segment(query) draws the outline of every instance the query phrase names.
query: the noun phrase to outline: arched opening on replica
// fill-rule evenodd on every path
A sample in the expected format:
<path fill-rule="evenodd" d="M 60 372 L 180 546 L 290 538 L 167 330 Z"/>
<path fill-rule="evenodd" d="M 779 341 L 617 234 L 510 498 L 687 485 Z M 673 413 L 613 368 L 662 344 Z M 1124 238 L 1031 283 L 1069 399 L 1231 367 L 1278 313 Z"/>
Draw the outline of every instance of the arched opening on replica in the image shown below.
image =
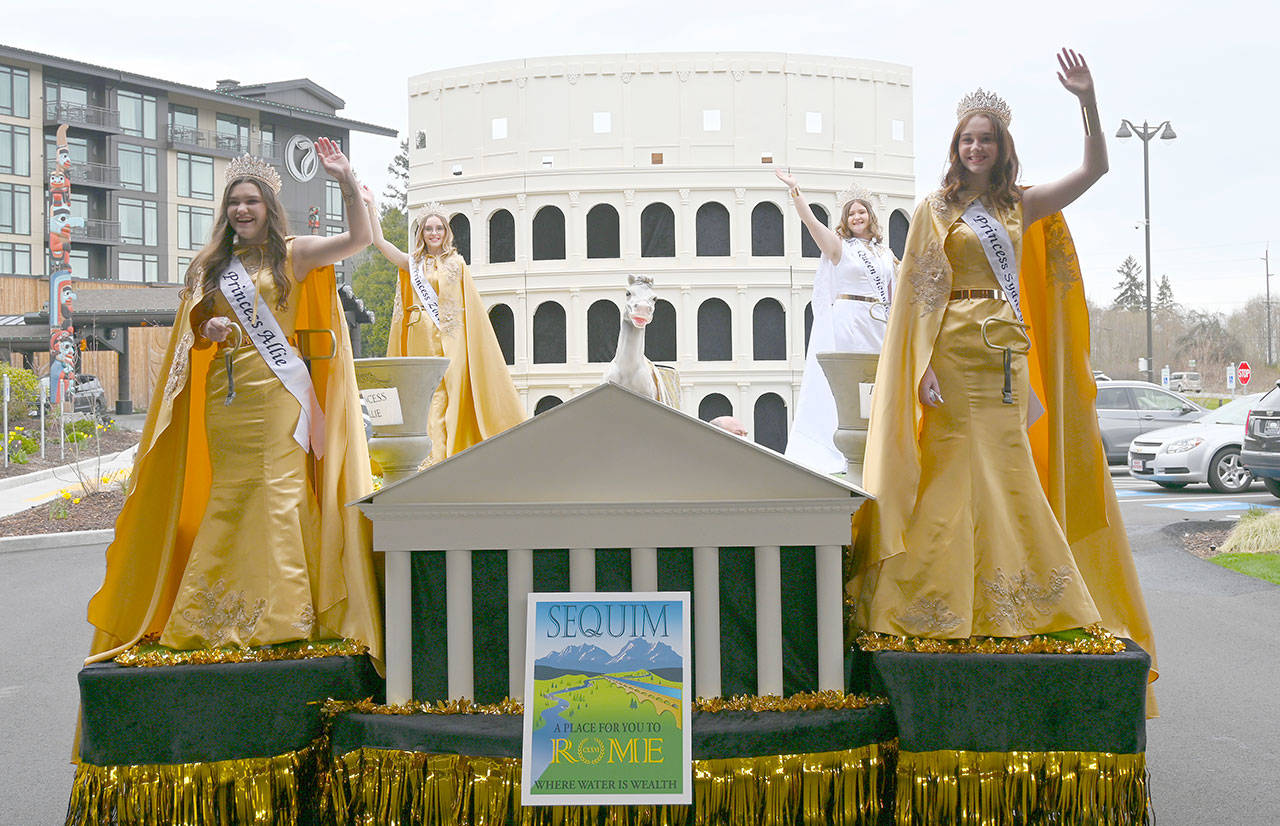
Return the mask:
<path fill-rule="evenodd" d="M 727 397 L 719 393 L 710 393 L 700 401 L 698 409 L 698 417 L 704 421 L 710 421 L 721 416 L 733 416 L 732 404 Z"/>
<path fill-rule="evenodd" d="M 698 350 L 698 361 L 732 361 L 732 313 L 727 303 L 717 298 L 706 299 L 699 307 L 697 320 Z"/>
<path fill-rule="evenodd" d="M 562 306 L 554 301 L 546 301 L 539 305 L 535 311 L 533 321 L 533 363 L 566 364 L 566 327 L 565 312 Z"/>
<path fill-rule="evenodd" d="M 586 218 L 587 250 L 587 258 L 592 259 L 620 258 L 619 214 L 611 204 L 597 204 L 588 211 Z"/>
<path fill-rule="evenodd" d="M 514 365 L 515 334 L 514 315 L 510 307 L 502 303 L 498 303 L 489 308 L 488 316 L 503 355 L 504 361 L 507 365 Z"/>
<path fill-rule="evenodd" d="M 620 328 L 620 311 L 612 300 L 602 299 L 591 304 L 587 313 L 587 361 L 595 363 L 612 361 L 615 355 Z"/>
<path fill-rule="evenodd" d="M 653 319 L 646 328 L 645 347 L 646 358 L 655 362 L 674 362 L 677 358 L 677 328 L 675 307 L 665 299 L 657 299 Z"/>
<path fill-rule="evenodd" d="M 810 232 L 808 227 L 801 221 L 801 255 L 805 258 L 818 258 L 822 255 L 820 248 Z M 825 226 L 830 227 L 828 211 L 819 204 L 810 204 L 811 208 L 818 221 Z"/>
<path fill-rule="evenodd" d="M 895 256 L 899 259 L 903 257 L 906 239 L 909 231 L 910 221 L 906 213 L 900 209 L 894 209 L 889 218 L 889 245 Z"/>
<path fill-rule="evenodd" d="M 785 312 L 781 303 L 772 298 L 764 298 L 757 302 L 753 310 L 753 359 L 758 361 L 765 360 L 786 360 L 786 352 Z"/>
<path fill-rule="evenodd" d="M 563 403 L 561 399 L 554 395 L 548 395 L 539 399 L 535 406 L 534 414 L 535 416 L 553 408 Z"/>
<path fill-rule="evenodd" d="M 753 209 L 751 217 L 751 255 L 756 256 L 780 256 L 784 255 L 783 222 L 782 213 L 776 204 L 769 202 L 761 202 Z"/>
<path fill-rule="evenodd" d="M 675 232 L 675 216 L 671 207 L 664 203 L 658 202 L 646 206 L 642 212 L 640 220 L 641 238 L 641 257 L 676 257 Z"/>
<path fill-rule="evenodd" d="M 804 314 L 804 352 L 807 357 L 814 320 L 812 301 L 806 303 Z"/>
<path fill-rule="evenodd" d="M 785 401 L 776 393 L 765 393 L 757 399 L 754 409 L 754 438 L 757 443 L 781 453 L 785 451 L 787 440 L 787 413 Z"/>
<path fill-rule="evenodd" d="M 463 213 L 457 213 L 448 220 L 453 236 L 455 247 L 466 263 L 470 266 L 471 260 L 471 232 L 469 219 Z"/>
<path fill-rule="evenodd" d="M 555 206 L 547 205 L 538 210 L 533 219 L 533 235 L 532 256 L 533 260 L 565 260 L 565 221 L 563 212 Z"/>
<path fill-rule="evenodd" d="M 507 209 L 499 209 L 492 214 L 489 219 L 489 263 L 507 263 L 515 261 L 515 223 L 512 215 Z"/>
<path fill-rule="evenodd" d="M 699 207 L 695 216 L 695 236 L 696 256 L 730 256 L 730 222 L 728 209 L 718 202 L 708 202 Z"/>

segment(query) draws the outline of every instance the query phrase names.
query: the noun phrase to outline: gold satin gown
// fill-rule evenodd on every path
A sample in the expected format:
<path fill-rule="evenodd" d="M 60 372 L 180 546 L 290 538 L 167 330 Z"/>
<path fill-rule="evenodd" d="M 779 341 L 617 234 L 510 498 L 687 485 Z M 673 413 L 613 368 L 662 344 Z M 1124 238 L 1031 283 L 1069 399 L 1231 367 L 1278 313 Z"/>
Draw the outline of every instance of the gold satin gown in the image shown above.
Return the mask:
<path fill-rule="evenodd" d="M 302 639 L 341 636 L 316 628 L 315 592 L 320 516 L 309 473 L 309 456 L 292 437 L 301 408 L 247 338 L 233 354 L 235 399 L 227 406 L 226 342 L 219 349 L 206 376 L 204 414 L 212 476 L 208 503 L 192 545 L 173 608 L 160 642 L 182 650 L 229 645 L 257 646 Z M 301 288 L 289 272 L 290 296 L 284 309 L 276 307 L 278 294 L 269 267 L 263 266 L 252 276 L 258 292 L 257 312 L 267 306 L 293 342 Z M 215 293 L 213 314 L 236 318 L 223 294 Z M 248 267 L 254 266 L 254 253 L 237 250 Z"/>
<path fill-rule="evenodd" d="M 981 323 L 990 316 L 1016 322 L 1011 304 L 991 297 L 948 301 L 930 359 L 945 403 L 925 409 L 920 429 L 921 473 L 919 492 L 904 533 L 905 551 L 867 570 L 857 602 L 857 624 L 862 629 L 896 635 L 938 638 L 981 636 L 1015 637 L 1088 626 L 1100 618 L 1064 535 L 1043 492 L 1026 433 L 1030 390 L 1026 355 L 1013 355 L 1013 404 L 1001 403 L 1004 378 L 1002 353 L 983 344 Z M 977 236 L 962 220 L 956 219 L 947 232 L 943 248 L 953 270 L 951 289 L 1000 289 Z M 1016 250 L 1021 251 L 1021 205 L 1010 213 L 997 213 L 1009 231 Z M 1022 339 L 1008 327 L 994 327 L 988 335 L 997 345 L 1017 344 Z"/>

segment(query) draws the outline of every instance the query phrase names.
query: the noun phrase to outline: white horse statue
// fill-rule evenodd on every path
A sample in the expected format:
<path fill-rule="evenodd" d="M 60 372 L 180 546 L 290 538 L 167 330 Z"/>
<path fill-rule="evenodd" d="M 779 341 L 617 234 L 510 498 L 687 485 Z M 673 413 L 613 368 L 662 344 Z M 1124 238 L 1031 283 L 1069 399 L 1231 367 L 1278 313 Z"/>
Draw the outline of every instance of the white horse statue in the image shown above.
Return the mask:
<path fill-rule="evenodd" d="M 678 374 L 673 367 L 655 365 L 646 358 L 644 353 L 645 329 L 653 318 L 657 302 L 651 275 L 628 275 L 626 299 L 615 356 L 605 371 L 602 379 L 679 409 L 679 383 Z"/>

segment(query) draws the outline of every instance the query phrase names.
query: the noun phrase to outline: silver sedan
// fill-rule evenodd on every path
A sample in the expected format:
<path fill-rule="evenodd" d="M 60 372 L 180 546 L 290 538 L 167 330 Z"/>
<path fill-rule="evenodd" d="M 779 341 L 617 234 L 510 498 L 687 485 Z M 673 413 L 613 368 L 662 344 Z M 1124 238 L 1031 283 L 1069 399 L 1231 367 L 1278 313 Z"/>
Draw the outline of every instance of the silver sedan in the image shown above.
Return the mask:
<path fill-rule="evenodd" d="M 1222 493 L 1235 493 L 1247 489 L 1253 481 L 1253 475 L 1239 462 L 1246 415 L 1262 394 L 1254 394 L 1236 400 L 1206 413 L 1189 423 L 1147 432 L 1133 439 L 1128 452 L 1129 474 L 1135 478 L 1153 481 L 1166 488 L 1181 488 L 1191 483 L 1208 483 L 1213 490 Z"/>

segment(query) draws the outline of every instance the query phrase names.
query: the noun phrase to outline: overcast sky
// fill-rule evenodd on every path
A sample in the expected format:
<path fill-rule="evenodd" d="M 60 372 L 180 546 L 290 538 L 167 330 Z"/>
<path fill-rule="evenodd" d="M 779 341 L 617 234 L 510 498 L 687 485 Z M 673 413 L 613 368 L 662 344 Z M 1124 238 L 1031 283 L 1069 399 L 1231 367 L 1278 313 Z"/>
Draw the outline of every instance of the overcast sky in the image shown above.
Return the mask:
<path fill-rule="evenodd" d="M 1079 109 L 1054 78 L 1056 49 L 1066 44 L 1084 52 L 1094 72 L 1105 130 L 1112 136 L 1122 119 L 1173 122 L 1178 139 L 1151 142 L 1152 270 L 1169 276 L 1177 301 L 1199 309 L 1227 311 L 1264 291 L 1263 251 L 1273 241 L 1272 273 L 1280 273 L 1280 74 L 1280 13 L 1272 2 L 1112 0 L 1105 2 L 951 2 L 900 0 L 881 3 L 685 2 L 423 0 L 417 3 L 363 2 L 184 4 L 148 1 L 40 3 L 0 0 L 0 43 L 210 88 L 221 77 L 251 83 L 307 76 L 346 100 L 345 116 L 407 131 L 407 77 L 424 72 L 487 61 L 565 54 L 661 51 L 777 51 L 885 60 L 910 66 L 914 73 L 917 196 L 934 189 L 940 176 L 958 97 L 979 84 L 997 91 L 1011 103 L 1024 184 L 1050 179 L 1078 164 L 1082 149 Z M 1110 138 L 1111 172 L 1068 211 L 1092 300 L 1108 304 L 1115 294 L 1115 269 L 1127 254 L 1143 259 L 1142 142 Z M 380 193 L 395 140 L 357 135 L 351 149 L 358 171 Z"/>

